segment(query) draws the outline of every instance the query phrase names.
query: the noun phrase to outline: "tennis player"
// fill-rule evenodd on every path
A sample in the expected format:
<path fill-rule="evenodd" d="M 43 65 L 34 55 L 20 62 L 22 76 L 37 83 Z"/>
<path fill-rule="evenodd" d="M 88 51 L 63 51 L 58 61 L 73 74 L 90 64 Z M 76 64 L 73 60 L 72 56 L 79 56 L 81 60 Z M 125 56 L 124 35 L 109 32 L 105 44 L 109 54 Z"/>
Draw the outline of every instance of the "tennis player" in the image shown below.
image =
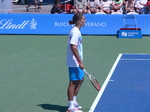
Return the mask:
<path fill-rule="evenodd" d="M 82 42 L 82 36 L 80 30 L 83 25 L 84 27 L 84 25 L 86 21 L 84 15 L 81 13 L 77 13 L 73 16 L 72 20 L 69 21 L 69 24 L 74 24 L 74 26 L 71 30 L 68 36 L 67 56 L 67 65 L 69 69 L 69 75 L 70 81 L 68 87 L 67 93 L 68 95 L 68 99 L 69 103 L 67 112 L 83 112 L 79 109 L 82 109 L 82 107 L 78 105 L 77 101 L 76 100 L 77 95 L 84 79 L 84 73 L 83 69 L 84 69 L 83 59 Z"/>

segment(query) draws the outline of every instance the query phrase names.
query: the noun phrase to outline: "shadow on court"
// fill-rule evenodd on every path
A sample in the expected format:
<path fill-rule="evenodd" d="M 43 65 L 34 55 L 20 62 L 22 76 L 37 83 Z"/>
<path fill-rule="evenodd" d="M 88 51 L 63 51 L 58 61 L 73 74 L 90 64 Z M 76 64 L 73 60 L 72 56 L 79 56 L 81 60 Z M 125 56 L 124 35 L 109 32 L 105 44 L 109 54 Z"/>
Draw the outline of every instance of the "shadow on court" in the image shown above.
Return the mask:
<path fill-rule="evenodd" d="M 67 108 L 67 106 L 63 106 L 50 104 L 40 104 L 36 106 L 42 106 L 40 107 L 46 110 L 56 110 L 60 112 L 66 112 Z"/>

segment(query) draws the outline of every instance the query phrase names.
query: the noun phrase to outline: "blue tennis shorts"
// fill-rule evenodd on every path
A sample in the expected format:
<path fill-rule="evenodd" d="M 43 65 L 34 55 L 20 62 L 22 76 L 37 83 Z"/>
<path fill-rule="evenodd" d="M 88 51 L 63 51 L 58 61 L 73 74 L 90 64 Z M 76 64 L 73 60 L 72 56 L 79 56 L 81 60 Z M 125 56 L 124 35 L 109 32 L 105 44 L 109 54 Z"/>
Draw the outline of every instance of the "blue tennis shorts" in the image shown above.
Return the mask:
<path fill-rule="evenodd" d="M 69 75 L 70 81 L 82 80 L 84 76 L 84 71 L 78 67 L 69 67 Z"/>

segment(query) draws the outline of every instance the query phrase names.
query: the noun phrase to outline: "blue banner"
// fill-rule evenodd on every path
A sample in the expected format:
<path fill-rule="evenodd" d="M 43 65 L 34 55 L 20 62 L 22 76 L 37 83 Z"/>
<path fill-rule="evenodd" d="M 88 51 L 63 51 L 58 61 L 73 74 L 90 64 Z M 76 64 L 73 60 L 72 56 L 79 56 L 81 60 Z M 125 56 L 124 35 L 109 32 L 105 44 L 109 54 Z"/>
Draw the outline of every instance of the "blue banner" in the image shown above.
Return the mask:
<path fill-rule="evenodd" d="M 69 25 L 68 21 L 71 20 L 73 15 L 71 14 L 0 14 L 0 34 L 45 34 L 67 35 L 70 30 L 72 26 L 73 25 Z M 82 34 L 91 35 L 117 35 L 117 31 L 121 28 L 124 28 L 124 24 L 123 15 L 102 15 L 86 14 L 85 17 L 86 17 L 86 21 L 85 26 L 81 28 L 81 30 Z M 140 29 L 141 28 L 143 36 L 144 35 L 150 35 L 150 24 L 149 19 L 150 21 L 150 16 L 148 15 L 136 15 L 137 21 L 137 25 Z"/>
<path fill-rule="evenodd" d="M 141 30 L 120 30 L 119 33 L 118 38 L 142 38 L 142 35 Z"/>

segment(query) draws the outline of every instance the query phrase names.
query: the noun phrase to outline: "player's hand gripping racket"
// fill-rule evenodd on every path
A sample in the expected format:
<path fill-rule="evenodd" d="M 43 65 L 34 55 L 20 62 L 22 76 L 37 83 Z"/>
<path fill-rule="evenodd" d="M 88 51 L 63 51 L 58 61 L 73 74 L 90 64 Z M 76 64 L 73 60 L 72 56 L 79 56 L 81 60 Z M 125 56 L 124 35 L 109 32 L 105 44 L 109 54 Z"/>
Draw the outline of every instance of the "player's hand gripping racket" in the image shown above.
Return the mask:
<path fill-rule="evenodd" d="M 84 69 L 83 70 L 90 80 L 92 84 L 95 88 L 95 89 L 99 91 L 100 89 L 100 85 L 94 76 L 90 74 Z"/>

